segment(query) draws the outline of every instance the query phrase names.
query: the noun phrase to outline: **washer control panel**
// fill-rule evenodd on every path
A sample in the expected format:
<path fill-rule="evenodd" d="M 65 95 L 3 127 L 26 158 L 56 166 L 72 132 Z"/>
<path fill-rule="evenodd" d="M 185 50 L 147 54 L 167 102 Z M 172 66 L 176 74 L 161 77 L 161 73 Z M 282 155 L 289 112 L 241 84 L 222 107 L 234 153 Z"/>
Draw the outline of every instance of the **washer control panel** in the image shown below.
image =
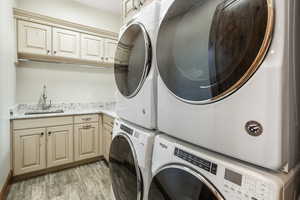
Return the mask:
<path fill-rule="evenodd" d="M 218 166 L 218 165 L 209 161 L 194 155 L 190 153 L 185 151 L 178 148 L 175 148 L 174 155 L 194 165 L 211 173 L 215 175 L 217 174 Z"/>
<path fill-rule="evenodd" d="M 223 186 L 223 195 L 228 198 L 234 200 L 271 200 L 270 193 L 270 188 L 268 184 L 258 179 L 240 174 L 229 169 L 225 169 L 225 172 Z"/>

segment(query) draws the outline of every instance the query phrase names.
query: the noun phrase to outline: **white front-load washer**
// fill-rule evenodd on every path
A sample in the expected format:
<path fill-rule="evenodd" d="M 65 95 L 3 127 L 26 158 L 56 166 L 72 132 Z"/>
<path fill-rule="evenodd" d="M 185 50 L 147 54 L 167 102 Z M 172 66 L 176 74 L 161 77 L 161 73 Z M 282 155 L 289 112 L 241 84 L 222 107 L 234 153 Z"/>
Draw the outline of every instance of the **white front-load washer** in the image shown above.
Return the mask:
<path fill-rule="evenodd" d="M 261 168 L 257 168 L 234 160 L 219 154 L 213 153 L 190 144 L 182 142 L 165 135 L 158 135 L 155 140 L 152 164 L 152 173 L 153 175 L 148 194 L 148 200 L 297 200 L 300 188 L 300 165 L 291 170 L 289 174 L 279 173 Z"/>
<path fill-rule="evenodd" d="M 113 137 L 110 149 L 109 160 L 109 165 L 112 183 L 112 188 L 115 200 L 147 200 L 143 197 L 146 196 L 151 178 L 151 162 L 154 142 L 155 132 L 135 126 L 135 125 L 119 120 L 115 120 L 113 131 Z"/>
<path fill-rule="evenodd" d="M 299 160 L 299 133 L 300 57 L 295 54 L 300 51 L 300 30 L 299 25 L 300 1 L 295 0 L 165 0 L 161 2 L 161 12 L 156 47 L 158 75 L 158 129 L 162 132 L 211 150 L 270 169 L 287 171 L 295 166 Z"/>
<path fill-rule="evenodd" d="M 117 94 L 117 98 L 116 111 L 119 117 L 123 119 L 149 129 L 155 129 L 157 126 L 156 120 L 157 78 L 157 71 L 153 65 L 153 47 L 159 14 L 159 1 L 155 0 L 140 11 L 129 23 L 122 27 L 116 52 L 114 68 L 115 74 L 115 81 L 118 89 Z"/>

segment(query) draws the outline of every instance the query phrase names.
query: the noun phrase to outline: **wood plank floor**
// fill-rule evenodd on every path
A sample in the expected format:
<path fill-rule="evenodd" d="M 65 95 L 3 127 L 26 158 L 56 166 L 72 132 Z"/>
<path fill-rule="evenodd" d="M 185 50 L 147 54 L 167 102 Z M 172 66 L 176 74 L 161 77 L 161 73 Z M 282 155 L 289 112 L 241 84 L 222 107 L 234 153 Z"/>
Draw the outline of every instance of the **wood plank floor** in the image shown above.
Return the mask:
<path fill-rule="evenodd" d="M 19 182 L 13 184 L 9 193 L 7 200 L 113 200 L 112 196 L 111 187 L 111 183 L 109 174 L 109 170 L 105 163 L 102 161 L 69 169 L 55 173 L 45 175 Z"/>

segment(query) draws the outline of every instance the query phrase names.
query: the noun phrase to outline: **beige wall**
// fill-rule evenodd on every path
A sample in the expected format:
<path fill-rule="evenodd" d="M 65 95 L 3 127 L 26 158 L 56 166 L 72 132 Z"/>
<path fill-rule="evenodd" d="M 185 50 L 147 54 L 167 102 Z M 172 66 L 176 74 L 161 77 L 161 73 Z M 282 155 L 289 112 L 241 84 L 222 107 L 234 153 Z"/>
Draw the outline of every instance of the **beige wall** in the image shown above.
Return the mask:
<path fill-rule="evenodd" d="M 53 103 L 66 102 L 93 102 L 114 100 L 114 96 L 116 88 L 112 69 L 107 70 L 103 69 L 88 68 L 75 65 L 38 63 L 30 62 L 26 62 L 17 67 L 17 103 L 37 103 L 43 84 L 47 85 L 49 92 L 49 98 L 55 102 Z M 117 32 L 119 31 L 121 21 L 121 17 L 117 15 L 92 8 L 78 3 L 71 0 L 18 0 L 18 8 L 27 10 L 54 17 L 63 19 L 82 24 Z"/>
<path fill-rule="evenodd" d="M 12 13 L 12 8 L 14 5 L 14 0 L 0 0 L 0 37 L 1 41 L 0 50 L 0 190 L 1 190 L 9 172 L 10 168 L 10 137 L 9 114 L 9 107 L 13 105 L 15 101 L 15 64 L 14 66 L 15 56 L 14 23 Z"/>
<path fill-rule="evenodd" d="M 71 102 L 86 102 L 111 101 L 115 99 L 114 97 L 116 88 L 113 73 L 113 68 L 104 69 L 88 68 L 85 66 L 58 64 L 27 62 L 21 65 L 23 66 L 17 68 L 17 103 L 37 103 L 42 90 L 42 85 L 47 84 L 48 96 L 54 103 Z"/>

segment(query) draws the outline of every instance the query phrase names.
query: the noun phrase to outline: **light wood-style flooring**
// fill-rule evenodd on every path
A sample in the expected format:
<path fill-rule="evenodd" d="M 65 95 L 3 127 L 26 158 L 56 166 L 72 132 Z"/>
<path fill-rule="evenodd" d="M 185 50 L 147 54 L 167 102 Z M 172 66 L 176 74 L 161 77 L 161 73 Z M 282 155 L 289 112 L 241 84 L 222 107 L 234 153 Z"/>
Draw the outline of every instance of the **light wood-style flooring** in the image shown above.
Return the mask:
<path fill-rule="evenodd" d="M 14 183 L 11 188 L 7 200 L 113 200 L 112 195 L 111 186 L 111 182 L 109 174 L 109 170 L 107 166 L 103 161 L 81 166 L 75 168 L 69 169 L 62 171 L 41 176 L 23 181 Z"/>

